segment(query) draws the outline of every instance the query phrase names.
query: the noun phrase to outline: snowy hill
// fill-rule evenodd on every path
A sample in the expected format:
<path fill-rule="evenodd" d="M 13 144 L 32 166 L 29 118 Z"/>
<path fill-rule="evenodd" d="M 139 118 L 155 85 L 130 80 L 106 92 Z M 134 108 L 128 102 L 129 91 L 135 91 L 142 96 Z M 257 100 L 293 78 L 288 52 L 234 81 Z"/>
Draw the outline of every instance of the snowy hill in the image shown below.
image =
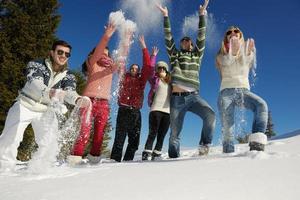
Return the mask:
<path fill-rule="evenodd" d="M 237 145 L 236 153 L 225 155 L 221 153 L 221 147 L 212 147 L 210 155 L 203 157 L 196 156 L 196 150 L 184 150 L 180 159 L 167 159 L 155 162 L 146 162 L 136 161 L 124 163 L 113 163 L 107 160 L 97 165 L 85 165 L 77 167 L 62 166 L 53 168 L 43 174 L 36 174 L 20 169 L 16 174 L 0 174 L 0 200 L 72 200 L 91 199 L 108 200 L 112 199 L 133 200 L 173 200 L 186 199 L 211 200 L 298 200 L 300 195 L 300 135 L 284 139 L 269 141 L 265 152 L 248 152 L 248 145 Z"/>
<path fill-rule="evenodd" d="M 273 140 L 279 139 L 283 139 L 296 136 L 299 135 L 300 135 L 300 129 L 295 131 L 294 131 L 281 135 L 276 136 L 271 138 Z"/>

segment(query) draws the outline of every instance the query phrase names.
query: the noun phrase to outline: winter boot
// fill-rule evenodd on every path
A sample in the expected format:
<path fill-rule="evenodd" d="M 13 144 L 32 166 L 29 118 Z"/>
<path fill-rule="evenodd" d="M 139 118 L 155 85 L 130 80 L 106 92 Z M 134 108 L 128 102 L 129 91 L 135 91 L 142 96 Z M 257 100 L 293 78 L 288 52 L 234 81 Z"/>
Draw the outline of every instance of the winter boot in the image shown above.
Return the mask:
<path fill-rule="evenodd" d="M 143 161 L 150 160 L 151 156 L 151 151 L 147 150 L 144 150 L 142 153 L 142 159 Z"/>
<path fill-rule="evenodd" d="M 97 164 L 101 161 L 101 157 L 99 156 L 94 156 L 90 154 L 88 154 L 86 158 L 87 158 L 90 164 Z"/>
<path fill-rule="evenodd" d="M 78 165 L 83 163 L 82 157 L 80 156 L 73 155 L 69 155 L 68 157 L 67 155 L 67 163 L 72 166 Z"/>
<path fill-rule="evenodd" d="M 223 142 L 223 153 L 233 153 L 235 150 L 234 143 L 232 142 Z"/>
<path fill-rule="evenodd" d="M 162 160 L 161 153 L 161 151 L 154 150 L 152 154 L 152 156 L 151 160 L 153 161 Z"/>
<path fill-rule="evenodd" d="M 198 153 L 200 157 L 201 156 L 208 155 L 209 151 L 209 144 L 205 144 L 207 145 L 200 145 L 198 149 Z"/>
<path fill-rule="evenodd" d="M 256 133 L 254 133 L 249 136 L 249 141 L 250 151 L 264 151 L 265 147 L 265 146 L 267 143 L 267 137 L 264 133 L 258 132 Z"/>

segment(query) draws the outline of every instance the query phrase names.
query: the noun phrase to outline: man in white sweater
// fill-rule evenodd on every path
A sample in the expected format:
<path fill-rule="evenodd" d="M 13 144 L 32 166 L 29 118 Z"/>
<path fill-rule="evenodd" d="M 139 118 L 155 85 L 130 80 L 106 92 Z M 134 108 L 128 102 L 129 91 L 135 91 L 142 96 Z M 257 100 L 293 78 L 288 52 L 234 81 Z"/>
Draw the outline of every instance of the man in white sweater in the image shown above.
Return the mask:
<path fill-rule="evenodd" d="M 90 101 L 86 98 L 79 96 L 76 91 L 76 81 L 75 76 L 69 73 L 67 69 L 67 62 L 71 54 L 71 46 L 65 41 L 60 40 L 53 43 L 49 58 L 32 61 L 27 64 L 27 81 L 24 87 L 22 88 L 16 101 L 9 111 L 6 120 L 4 129 L 0 137 L 0 171 L 14 171 L 16 162 L 17 148 L 22 140 L 24 131 L 30 123 L 33 128 L 36 141 L 39 147 L 38 150 L 33 157 L 32 161 L 50 165 L 55 162 L 58 151 L 57 137 L 58 135 L 58 121 L 56 115 L 55 110 L 52 106 L 54 97 L 73 105 L 78 104 L 83 107 L 88 106 Z"/>
<path fill-rule="evenodd" d="M 218 100 L 218 106 L 221 118 L 223 139 L 223 153 L 230 153 L 234 152 L 234 115 L 235 107 L 244 107 L 254 112 L 254 119 L 252 127 L 252 133 L 249 137 L 249 145 L 251 150 L 263 151 L 264 147 L 267 142 L 267 138 L 265 134 L 268 116 L 268 108 L 265 101 L 254 93 L 250 92 L 249 75 L 250 70 L 253 65 L 255 56 L 255 47 L 253 39 L 244 40 L 243 34 L 238 27 L 232 26 L 226 32 L 219 51 L 216 58 L 216 64 L 221 76 L 221 83 L 220 92 Z"/>

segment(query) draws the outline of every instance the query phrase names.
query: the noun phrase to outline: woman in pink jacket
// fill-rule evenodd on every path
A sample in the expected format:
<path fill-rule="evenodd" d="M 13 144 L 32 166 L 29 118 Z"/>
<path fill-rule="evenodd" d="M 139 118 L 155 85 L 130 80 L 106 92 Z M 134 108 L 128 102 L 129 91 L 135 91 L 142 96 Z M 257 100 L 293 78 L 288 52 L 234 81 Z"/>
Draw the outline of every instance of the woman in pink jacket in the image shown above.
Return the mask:
<path fill-rule="evenodd" d="M 76 141 L 70 156 L 68 158 L 68 162 L 71 164 L 77 164 L 81 163 L 85 148 L 89 140 L 92 124 L 94 124 L 94 134 L 92 142 L 92 147 L 87 157 L 90 163 L 97 163 L 100 161 L 101 149 L 103 141 L 104 131 L 109 115 L 110 108 L 108 102 L 110 98 L 111 87 L 112 83 L 113 73 L 117 72 L 122 63 L 115 63 L 110 57 L 107 45 L 111 37 L 116 30 L 115 25 L 109 24 L 106 28 L 103 36 L 99 43 L 86 61 L 87 71 L 87 83 L 83 92 L 83 96 L 88 96 L 91 100 L 91 108 L 86 108 L 81 110 L 81 126 L 80 133 Z M 129 39 L 128 44 L 129 46 Z"/>

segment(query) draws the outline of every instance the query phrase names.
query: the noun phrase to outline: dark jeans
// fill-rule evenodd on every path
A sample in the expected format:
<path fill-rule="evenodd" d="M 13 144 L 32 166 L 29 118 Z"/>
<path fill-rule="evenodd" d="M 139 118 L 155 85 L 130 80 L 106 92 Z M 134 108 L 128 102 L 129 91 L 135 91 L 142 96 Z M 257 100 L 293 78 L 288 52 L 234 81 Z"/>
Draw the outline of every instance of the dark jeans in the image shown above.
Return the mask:
<path fill-rule="evenodd" d="M 145 150 L 148 151 L 152 151 L 153 144 L 156 137 L 157 137 L 157 141 L 154 150 L 155 150 L 160 152 L 162 149 L 164 139 L 169 128 L 170 122 L 170 115 L 167 113 L 162 112 L 158 111 L 151 111 L 149 115 L 149 133 L 145 146 Z"/>
<path fill-rule="evenodd" d="M 113 159 L 119 162 L 121 162 L 122 158 L 122 152 L 126 137 L 128 134 L 128 144 L 123 160 L 127 161 L 128 160 L 133 160 L 135 152 L 137 151 L 139 143 L 141 126 L 141 114 L 139 109 L 135 109 L 130 107 L 122 106 L 120 106 L 118 110 L 115 137 L 114 142 L 111 154 L 111 159 Z"/>

